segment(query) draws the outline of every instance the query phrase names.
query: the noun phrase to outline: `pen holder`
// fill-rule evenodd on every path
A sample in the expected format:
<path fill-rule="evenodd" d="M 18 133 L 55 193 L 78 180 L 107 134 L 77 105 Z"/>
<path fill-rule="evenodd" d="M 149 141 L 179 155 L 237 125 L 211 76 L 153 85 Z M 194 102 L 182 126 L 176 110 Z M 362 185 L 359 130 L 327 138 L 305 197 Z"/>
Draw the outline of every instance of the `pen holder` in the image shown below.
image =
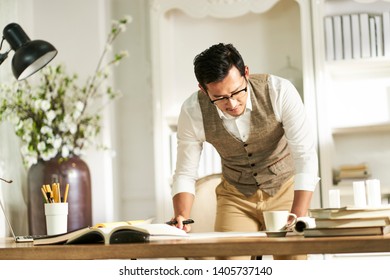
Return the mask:
<path fill-rule="evenodd" d="M 58 234 L 65 233 L 67 232 L 68 214 L 68 203 L 45 203 L 44 208 L 45 212 L 46 222 L 47 235 L 54 235 Z"/>

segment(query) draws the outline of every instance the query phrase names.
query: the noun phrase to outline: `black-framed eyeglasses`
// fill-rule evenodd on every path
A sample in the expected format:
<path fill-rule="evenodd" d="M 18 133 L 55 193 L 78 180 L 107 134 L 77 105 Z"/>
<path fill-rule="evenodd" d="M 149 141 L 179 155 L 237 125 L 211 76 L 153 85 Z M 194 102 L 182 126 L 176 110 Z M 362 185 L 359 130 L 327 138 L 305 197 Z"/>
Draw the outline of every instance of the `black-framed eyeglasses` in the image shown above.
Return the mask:
<path fill-rule="evenodd" d="M 246 84 L 245 88 L 239 90 L 231 94 L 229 95 L 231 96 L 225 96 L 215 99 L 211 99 L 209 95 L 210 101 L 211 103 L 215 105 L 216 104 L 222 104 L 226 102 L 230 99 L 237 100 L 237 99 L 242 97 L 247 93 L 248 83 L 247 79 L 245 77 Z"/>

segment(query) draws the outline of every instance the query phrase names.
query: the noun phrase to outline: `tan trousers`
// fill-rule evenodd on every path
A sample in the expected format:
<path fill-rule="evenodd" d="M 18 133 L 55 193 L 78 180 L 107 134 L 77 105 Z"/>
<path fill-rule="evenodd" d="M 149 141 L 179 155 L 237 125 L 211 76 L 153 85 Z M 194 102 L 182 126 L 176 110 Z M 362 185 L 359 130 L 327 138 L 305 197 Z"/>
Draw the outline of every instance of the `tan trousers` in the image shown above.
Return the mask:
<path fill-rule="evenodd" d="M 217 201 L 217 210 L 215 226 L 215 230 L 223 232 L 230 231 L 247 231 L 249 232 L 265 230 L 263 215 L 263 211 L 278 210 L 291 210 L 294 194 L 293 184 L 294 178 L 292 177 L 282 185 L 281 189 L 273 196 L 270 196 L 266 193 L 260 190 L 248 198 L 242 194 L 232 185 L 225 180 L 224 179 L 216 189 Z M 273 258 L 280 260 L 303 260 L 307 259 L 307 255 L 278 255 L 276 251 Z M 232 256 L 232 257 L 222 259 L 251 259 L 251 256 Z"/>

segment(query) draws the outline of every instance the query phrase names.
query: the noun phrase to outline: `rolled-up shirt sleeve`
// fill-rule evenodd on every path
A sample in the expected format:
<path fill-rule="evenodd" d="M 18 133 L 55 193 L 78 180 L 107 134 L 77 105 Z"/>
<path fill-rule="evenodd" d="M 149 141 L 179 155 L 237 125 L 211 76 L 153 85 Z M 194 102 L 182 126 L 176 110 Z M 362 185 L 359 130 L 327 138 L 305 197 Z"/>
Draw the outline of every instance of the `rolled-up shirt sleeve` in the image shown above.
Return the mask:
<path fill-rule="evenodd" d="M 197 101 L 197 93 L 195 93 L 185 101 L 182 106 L 178 121 L 177 142 L 177 162 L 175 172 L 173 178 L 173 182 L 171 194 L 173 196 L 181 192 L 187 192 L 195 195 L 195 182 L 198 177 L 198 172 L 199 162 L 205 139 L 203 125 L 203 121 L 199 105 Z"/>
<path fill-rule="evenodd" d="M 289 145 L 294 160 L 295 168 L 294 190 L 303 190 L 314 191 L 320 179 L 318 176 L 318 160 L 316 146 L 315 136 L 302 101 L 299 94 L 290 81 L 272 75 L 269 82 L 270 86 L 270 94 L 276 117 L 283 125 L 285 131 L 285 135 Z"/>

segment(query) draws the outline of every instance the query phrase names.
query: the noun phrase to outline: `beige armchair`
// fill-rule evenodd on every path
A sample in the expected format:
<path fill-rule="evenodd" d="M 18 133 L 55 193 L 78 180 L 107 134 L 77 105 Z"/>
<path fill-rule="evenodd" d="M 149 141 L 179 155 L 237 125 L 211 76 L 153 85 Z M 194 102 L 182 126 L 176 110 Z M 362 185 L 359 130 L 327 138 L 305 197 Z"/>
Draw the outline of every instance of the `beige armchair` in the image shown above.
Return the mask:
<path fill-rule="evenodd" d="M 192 228 L 191 232 L 214 232 L 214 225 L 216 214 L 216 197 L 215 190 L 216 188 L 222 180 L 222 174 L 212 174 L 204 177 L 200 178 L 196 181 L 196 195 L 192 209 L 191 214 L 191 218 L 196 222 L 190 227 Z"/>

